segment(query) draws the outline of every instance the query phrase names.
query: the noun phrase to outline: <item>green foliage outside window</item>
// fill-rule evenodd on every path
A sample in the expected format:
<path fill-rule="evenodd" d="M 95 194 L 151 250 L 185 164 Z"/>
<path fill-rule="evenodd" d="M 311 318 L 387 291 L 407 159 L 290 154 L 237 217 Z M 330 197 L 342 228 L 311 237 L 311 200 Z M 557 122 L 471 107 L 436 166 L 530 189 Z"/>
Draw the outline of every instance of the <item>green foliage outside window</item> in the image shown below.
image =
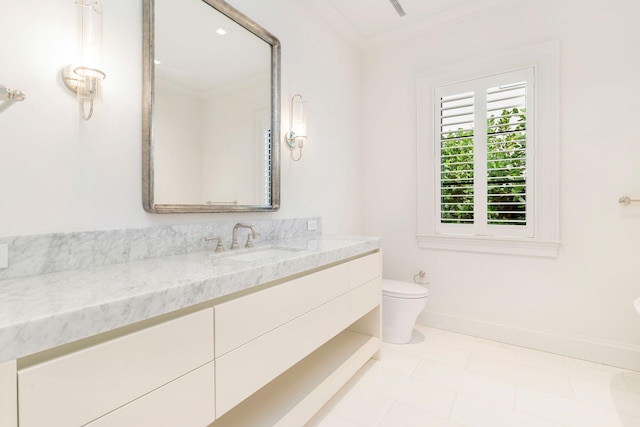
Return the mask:
<path fill-rule="evenodd" d="M 460 130 L 442 135 L 441 142 L 441 222 L 446 223 L 473 223 L 474 217 L 474 189 L 473 185 L 474 175 L 473 165 L 474 159 L 473 130 Z"/>
<path fill-rule="evenodd" d="M 502 109 L 499 116 L 491 115 L 487 120 L 487 207 L 489 224 L 526 225 L 526 110 L 522 108 Z M 474 155 L 473 130 L 459 129 L 441 136 L 441 219 L 442 223 L 471 224 L 474 220 L 474 190 L 473 186 L 474 176 Z"/>

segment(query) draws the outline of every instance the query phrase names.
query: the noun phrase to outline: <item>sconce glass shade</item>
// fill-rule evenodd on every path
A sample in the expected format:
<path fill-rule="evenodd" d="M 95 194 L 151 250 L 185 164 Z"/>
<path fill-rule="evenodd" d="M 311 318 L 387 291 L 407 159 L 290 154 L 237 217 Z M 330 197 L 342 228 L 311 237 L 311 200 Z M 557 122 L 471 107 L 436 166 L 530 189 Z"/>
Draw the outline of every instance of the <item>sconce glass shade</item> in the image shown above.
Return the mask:
<path fill-rule="evenodd" d="M 307 134 L 307 104 L 299 95 L 293 98 L 292 113 L 292 126 L 291 131 L 295 134 L 297 138 L 306 138 Z"/>
<path fill-rule="evenodd" d="M 82 58 L 81 67 L 100 69 L 102 65 L 102 52 L 103 14 L 102 3 L 95 0 L 76 0 L 81 10 L 81 16 Z"/>
<path fill-rule="evenodd" d="M 290 107 L 290 131 L 287 133 L 286 138 L 288 145 L 291 150 L 292 159 L 296 161 L 300 160 L 302 156 L 302 149 L 304 141 L 307 139 L 307 104 L 299 93 L 292 97 Z M 293 151 L 297 148 L 299 148 L 299 157 L 295 159 Z"/>
<path fill-rule="evenodd" d="M 96 0 L 76 0 L 76 4 L 80 7 L 81 29 L 81 58 L 80 65 L 69 65 L 63 69 L 63 78 L 66 86 L 77 94 L 77 99 L 81 102 L 82 116 L 86 121 L 92 117 L 94 101 L 102 99 L 102 81 L 106 78 L 106 74 L 102 71 L 102 36 L 103 16 L 102 3 Z M 87 103 L 89 107 L 89 113 L 85 112 Z"/>
<path fill-rule="evenodd" d="M 77 0 L 77 4 L 80 6 L 81 12 L 82 50 L 82 61 L 79 67 L 75 68 L 75 73 L 81 77 L 81 83 L 78 87 L 77 94 L 79 100 L 102 100 L 102 81 L 106 75 L 100 70 L 102 67 L 102 56 L 103 14 L 102 3 L 95 0 Z"/>

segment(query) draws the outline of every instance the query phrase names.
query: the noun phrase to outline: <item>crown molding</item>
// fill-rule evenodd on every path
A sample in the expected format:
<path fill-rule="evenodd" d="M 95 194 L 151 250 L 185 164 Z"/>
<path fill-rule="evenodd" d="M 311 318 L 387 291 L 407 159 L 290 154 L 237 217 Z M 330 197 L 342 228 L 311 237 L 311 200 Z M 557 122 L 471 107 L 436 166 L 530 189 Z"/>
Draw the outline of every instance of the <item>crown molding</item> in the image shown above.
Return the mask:
<path fill-rule="evenodd" d="M 365 40 L 327 0 L 308 0 L 308 4 L 329 24 L 351 44 L 357 49 L 362 50 L 365 44 Z"/>

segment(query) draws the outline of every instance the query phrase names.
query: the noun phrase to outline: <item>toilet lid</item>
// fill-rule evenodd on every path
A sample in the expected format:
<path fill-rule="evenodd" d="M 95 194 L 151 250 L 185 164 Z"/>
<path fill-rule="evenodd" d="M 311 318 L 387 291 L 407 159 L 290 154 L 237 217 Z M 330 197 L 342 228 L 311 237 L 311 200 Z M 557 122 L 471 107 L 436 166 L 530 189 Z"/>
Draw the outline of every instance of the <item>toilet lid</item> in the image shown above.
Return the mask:
<path fill-rule="evenodd" d="M 420 285 L 407 282 L 386 279 L 382 279 L 382 287 L 383 295 L 400 298 L 409 298 L 414 299 L 427 297 L 428 291 L 426 288 Z"/>

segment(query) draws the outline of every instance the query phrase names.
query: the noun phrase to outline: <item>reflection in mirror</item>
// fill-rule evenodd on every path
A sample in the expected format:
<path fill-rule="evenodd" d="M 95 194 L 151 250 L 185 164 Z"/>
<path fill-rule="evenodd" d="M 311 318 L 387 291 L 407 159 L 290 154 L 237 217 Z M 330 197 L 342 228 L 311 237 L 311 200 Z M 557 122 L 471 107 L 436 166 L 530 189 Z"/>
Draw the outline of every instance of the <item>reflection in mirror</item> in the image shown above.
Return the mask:
<path fill-rule="evenodd" d="M 279 131 L 279 41 L 222 0 L 145 0 L 145 79 L 143 153 L 143 195 L 145 210 L 156 213 L 255 211 L 277 210 L 279 206 L 279 146 L 277 142 Z"/>

